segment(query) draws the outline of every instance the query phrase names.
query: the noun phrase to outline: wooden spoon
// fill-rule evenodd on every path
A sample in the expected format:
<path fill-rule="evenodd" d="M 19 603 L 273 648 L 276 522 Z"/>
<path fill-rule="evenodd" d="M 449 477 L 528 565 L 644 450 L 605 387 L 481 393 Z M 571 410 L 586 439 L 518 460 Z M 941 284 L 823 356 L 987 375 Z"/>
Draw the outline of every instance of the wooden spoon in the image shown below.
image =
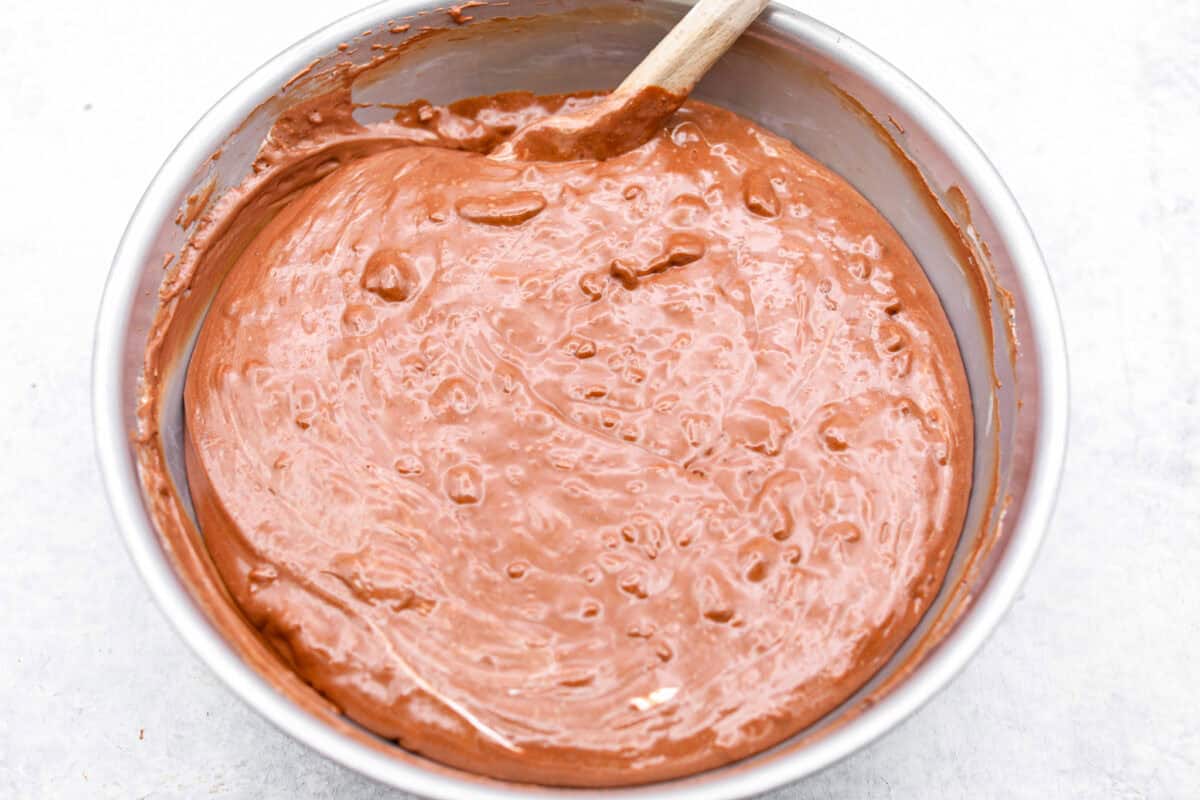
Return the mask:
<path fill-rule="evenodd" d="M 522 128 L 492 153 L 492 157 L 503 160 L 604 160 L 645 143 L 682 104 L 697 82 L 761 12 L 769 0 L 700 0 L 627 77 L 618 88 L 598 103 L 577 111 L 550 116 Z"/>

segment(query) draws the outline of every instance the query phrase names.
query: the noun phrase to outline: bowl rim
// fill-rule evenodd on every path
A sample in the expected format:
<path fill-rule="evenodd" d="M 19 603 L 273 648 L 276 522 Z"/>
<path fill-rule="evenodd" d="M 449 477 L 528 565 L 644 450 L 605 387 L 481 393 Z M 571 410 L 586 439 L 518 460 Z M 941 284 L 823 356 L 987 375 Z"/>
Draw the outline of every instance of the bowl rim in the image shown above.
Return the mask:
<path fill-rule="evenodd" d="M 920 120 L 988 209 L 998 238 L 1005 242 L 1025 296 L 1031 348 L 1038 354 L 1039 419 L 1026 494 L 1006 548 L 971 610 L 917 670 L 869 710 L 800 749 L 749 768 L 732 769 L 737 763 L 696 776 L 663 783 L 617 789 L 557 789 L 453 777 L 394 758 L 347 738 L 290 702 L 241 659 L 210 624 L 172 572 L 144 507 L 122 401 L 131 313 L 144 265 L 151 255 L 163 215 L 188 188 L 196 165 L 219 147 L 231 120 L 241 120 L 318 53 L 328 52 L 378 22 L 432 7 L 428 0 L 383 0 L 339 19 L 298 41 L 252 72 L 207 111 L 172 150 L 139 201 L 115 253 L 95 325 L 92 388 L 96 456 L 113 515 L 129 555 L 161 611 L 194 653 L 245 703 L 286 733 L 335 762 L 385 784 L 431 798 L 513 798 L 535 792 L 607 797 L 738 798 L 760 794 L 819 771 L 861 749 L 891 730 L 949 684 L 990 636 L 1014 600 L 1033 563 L 1051 518 L 1065 458 L 1068 421 L 1068 374 L 1066 348 L 1059 309 L 1040 249 L 1014 197 L 979 147 L 942 106 L 896 67 L 849 37 L 783 3 L 771 2 L 764 18 L 808 47 L 866 76 L 910 119 Z"/>

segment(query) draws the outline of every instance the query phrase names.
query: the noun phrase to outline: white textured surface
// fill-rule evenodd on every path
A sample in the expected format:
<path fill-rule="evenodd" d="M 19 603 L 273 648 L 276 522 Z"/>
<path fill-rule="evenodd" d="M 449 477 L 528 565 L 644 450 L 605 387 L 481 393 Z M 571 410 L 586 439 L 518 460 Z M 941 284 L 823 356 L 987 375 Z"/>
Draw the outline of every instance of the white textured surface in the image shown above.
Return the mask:
<path fill-rule="evenodd" d="M 1200 362 L 1200 2 L 1187 0 L 1112 3 L 1053 0 L 881 2 L 874 0 L 805 0 L 804 9 L 870 46 L 920 82 L 975 136 L 1009 183 L 1041 240 L 1065 316 L 1073 384 L 1071 447 L 1056 519 L 1031 579 L 1001 628 L 953 686 L 883 741 L 775 798 L 1198 797 L 1200 790 Z M 0 18 L 0 266 L 3 270 L 0 386 L 0 797 L 385 797 L 393 794 L 306 751 L 244 707 L 191 654 L 152 604 L 123 550 L 106 506 L 92 455 L 88 369 L 93 321 L 109 259 L 141 191 L 182 132 L 226 89 L 276 51 L 351 8 L 324 0 L 90 3 L 62 0 L 47 5 L 6 3 Z"/>

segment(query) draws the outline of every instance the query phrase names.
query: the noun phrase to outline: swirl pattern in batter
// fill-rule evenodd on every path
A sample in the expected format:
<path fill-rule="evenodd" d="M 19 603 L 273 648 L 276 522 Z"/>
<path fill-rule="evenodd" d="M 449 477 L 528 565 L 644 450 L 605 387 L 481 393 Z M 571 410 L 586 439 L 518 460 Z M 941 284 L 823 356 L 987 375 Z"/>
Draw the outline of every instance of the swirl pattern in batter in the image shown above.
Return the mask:
<path fill-rule="evenodd" d="M 761 751 L 821 717 L 865 683 L 911 631 L 939 588 L 962 524 L 971 481 L 972 435 L 968 389 L 952 330 L 919 265 L 889 223 L 843 180 L 782 139 L 727 111 L 690 101 L 650 143 L 605 162 L 503 163 L 454 147 L 453 130 L 478 147 L 480 127 L 537 117 L 546 106 L 510 98 L 435 110 L 441 146 L 399 146 L 341 165 L 287 204 L 236 260 L 203 326 L 185 386 L 190 487 L 210 552 L 242 612 L 301 676 L 367 728 L 440 761 L 495 777 L 561 785 L 623 785 L 684 775 Z"/>

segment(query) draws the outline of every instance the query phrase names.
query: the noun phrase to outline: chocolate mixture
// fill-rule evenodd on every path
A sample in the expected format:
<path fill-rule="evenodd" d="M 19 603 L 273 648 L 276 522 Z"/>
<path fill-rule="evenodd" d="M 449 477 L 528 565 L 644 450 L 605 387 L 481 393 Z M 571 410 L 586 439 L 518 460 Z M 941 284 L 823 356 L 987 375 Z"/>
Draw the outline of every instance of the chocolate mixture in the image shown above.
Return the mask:
<path fill-rule="evenodd" d="M 295 671 L 354 720 L 410 749 L 457 767 L 500 778 L 565 785 L 630 784 L 684 775 L 748 755 L 784 739 L 836 707 L 878 670 L 917 623 L 938 590 L 961 529 L 971 483 L 972 423 L 967 385 L 953 333 L 919 265 L 889 223 L 843 180 L 782 139 L 725 110 L 690 101 L 647 144 L 606 161 L 502 162 L 483 155 L 512 130 L 562 106 L 589 102 L 512 94 L 438 108 L 420 104 L 402 110 L 384 140 L 347 120 L 344 157 L 311 163 L 308 188 L 292 194 L 238 255 L 208 314 L 189 369 L 185 394 L 190 488 L 209 550 L 241 611 Z"/>

